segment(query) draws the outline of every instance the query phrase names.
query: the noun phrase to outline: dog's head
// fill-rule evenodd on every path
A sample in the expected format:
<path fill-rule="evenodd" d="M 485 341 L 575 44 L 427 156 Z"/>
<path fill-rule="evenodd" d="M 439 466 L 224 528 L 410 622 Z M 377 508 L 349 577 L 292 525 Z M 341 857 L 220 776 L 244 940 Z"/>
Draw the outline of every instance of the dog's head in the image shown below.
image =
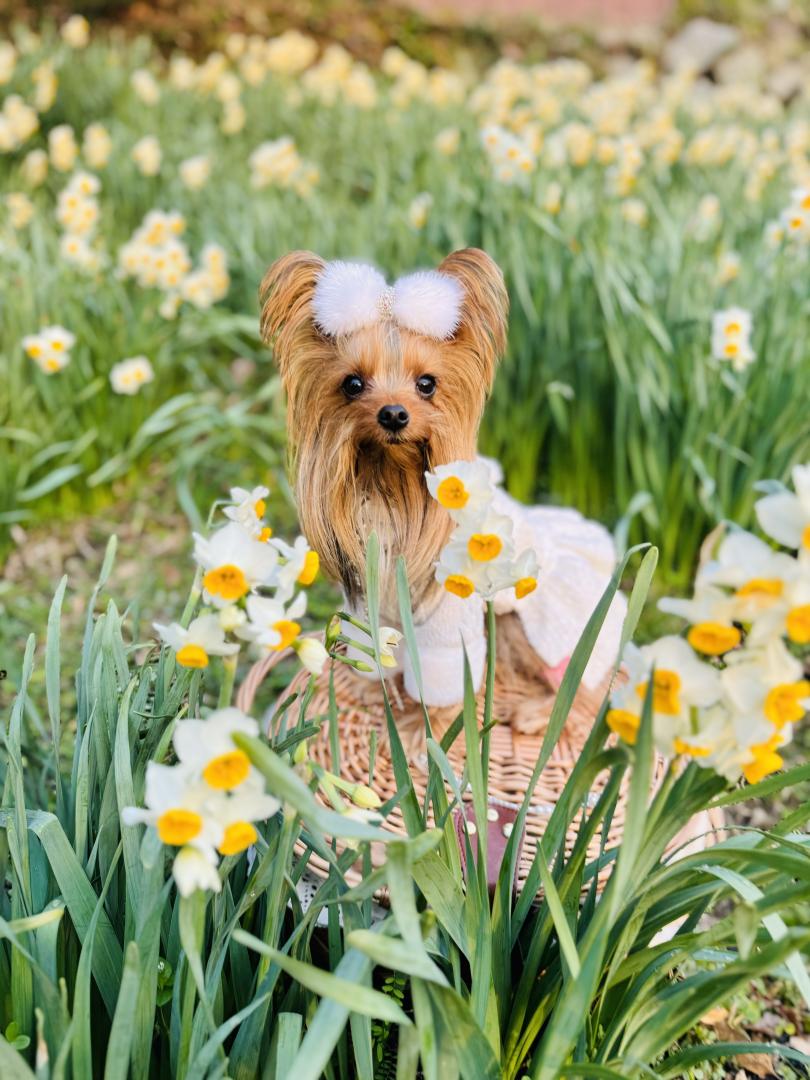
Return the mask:
<path fill-rule="evenodd" d="M 345 579 L 345 572 L 329 558 L 355 560 L 346 532 L 371 527 L 401 534 L 393 546 L 406 547 L 413 539 L 405 517 L 424 532 L 429 514 L 424 470 L 448 461 L 474 458 L 479 423 L 506 337 L 508 301 L 501 271 L 485 252 L 471 247 L 449 255 L 434 272 L 400 280 L 391 290 L 371 268 L 327 263 L 312 252 L 292 252 L 271 265 L 261 285 L 262 335 L 273 348 L 288 399 L 288 431 L 302 523 L 311 543 L 318 546 L 326 568 Z M 326 517 L 337 534 L 334 552 L 324 551 Z M 383 520 L 386 500 L 392 523 L 387 529 Z M 361 497 L 366 520 L 357 522 L 359 501 Z"/>
<path fill-rule="evenodd" d="M 478 249 L 463 249 L 445 258 L 437 272 L 454 284 L 459 308 L 454 327 L 439 339 L 400 325 L 392 311 L 357 329 L 339 312 L 331 312 L 339 332 L 327 333 L 319 323 L 317 290 L 330 265 L 311 252 L 293 252 L 272 264 L 262 284 L 262 331 L 265 339 L 272 342 L 291 409 L 290 438 L 297 444 L 308 430 L 316 429 L 331 443 L 349 443 L 357 452 L 377 452 L 397 457 L 401 448 L 425 447 L 434 464 L 474 453 L 476 433 L 498 359 L 504 347 L 508 302 L 501 272 L 491 258 Z M 352 279 L 341 284 L 346 307 L 352 307 Z M 334 294 L 321 300 L 321 307 L 335 307 L 343 298 Z M 423 302 L 441 304 L 443 296 L 427 297 Z M 426 278 L 423 289 L 430 291 L 430 279 Z M 360 279 L 356 289 L 363 289 L 366 283 Z"/>

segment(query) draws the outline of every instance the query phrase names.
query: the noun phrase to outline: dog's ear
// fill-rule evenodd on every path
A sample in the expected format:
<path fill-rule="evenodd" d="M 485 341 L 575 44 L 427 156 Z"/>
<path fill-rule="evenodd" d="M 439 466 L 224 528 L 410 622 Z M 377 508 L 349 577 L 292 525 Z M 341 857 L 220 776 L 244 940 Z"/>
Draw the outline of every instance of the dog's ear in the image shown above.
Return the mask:
<path fill-rule="evenodd" d="M 317 281 L 326 264 L 321 257 L 309 251 L 294 251 L 278 259 L 269 267 L 260 286 L 259 295 L 261 308 L 260 327 L 263 340 L 272 346 L 283 379 L 287 375 L 291 361 L 297 350 L 306 351 L 318 346 L 322 340 L 314 325 L 311 302 Z"/>
<path fill-rule="evenodd" d="M 489 255 L 477 248 L 465 248 L 452 253 L 443 260 L 437 270 L 458 279 L 464 291 L 460 325 L 449 345 L 463 348 L 470 360 L 476 363 L 488 389 L 492 386 L 497 363 L 506 346 L 509 302 L 502 272 Z"/>

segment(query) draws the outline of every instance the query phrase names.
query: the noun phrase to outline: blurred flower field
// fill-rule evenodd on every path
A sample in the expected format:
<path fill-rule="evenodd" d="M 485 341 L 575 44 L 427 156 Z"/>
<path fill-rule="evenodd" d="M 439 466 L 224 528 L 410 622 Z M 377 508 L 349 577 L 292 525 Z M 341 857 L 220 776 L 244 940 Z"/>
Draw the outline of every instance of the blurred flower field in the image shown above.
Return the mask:
<path fill-rule="evenodd" d="M 435 263 L 452 247 L 480 244 L 504 266 L 513 301 L 509 350 L 484 422 L 483 449 L 502 460 L 514 494 L 569 503 L 620 528 L 621 537 L 658 541 L 666 580 L 686 585 L 701 536 L 724 516 L 748 524 L 758 479 L 781 476 L 810 452 L 810 428 L 800 387 L 806 372 L 807 254 L 810 237 L 810 116 L 804 98 L 789 106 L 746 84 L 720 86 L 684 73 L 661 75 L 645 60 L 600 80 L 578 59 L 523 66 L 504 59 L 479 78 L 424 66 L 389 48 L 378 72 L 293 31 L 271 40 L 232 34 L 209 57 L 159 56 L 144 39 L 129 43 L 94 35 L 79 16 L 54 33 L 19 32 L 0 46 L 0 191 L 3 203 L 0 245 L 5 292 L 0 327 L 4 375 L 0 389 L 0 522 L 30 524 L 104 505 L 111 481 L 122 478 L 136 490 L 144 463 L 163 460 L 190 504 L 206 505 L 212 493 L 244 478 L 244 462 L 253 460 L 258 481 L 281 473 L 284 422 L 271 357 L 257 340 L 256 287 L 268 262 L 292 247 L 311 247 L 326 257 L 368 257 L 392 273 Z M 724 315 L 744 329 L 725 340 L 719 322 Z"/>
<path fill-rule="evenodd" d="M 0 1076 L 25 1079 L 186 1077 L 477 1080 L 601 1077 L 709 1080 L 750 1075 L 799 1080 L 810 1068 L 807 709 L 810 705 L 810 429 L 807 414 L 810 218 L 810 93 L 785 102 L 747 81 L 726 83 L 637 59 L 596 72 L 578 57 L 430 69 L 391 46 L 375 67 L 292 29 L 276 37 L 228 33 L 212 53 L 188 55 L 71 17 L 36 34 L 20 25 L 0 44 L 0 690 L 11 706 L 0 735 Z M 486 614 L 486 681 L 477 698 L 466 654 L 457 716 L 440 731 L 425 708 L 425 754 L 409 758 L 394 718 L 400 692 L 390 673 L 407 660 L 424 700 L 406 561 L 395 566 L 399 626 L 380 626 L 380 537 L 367 538 L 364 613 L 345 613 L 294 519 L 280 379 L 258 329 L 257 288 L 269 263 L 292 248 L 372 261 L 393 278 L 470 244 L 485 248 L 504 269 L 512 305 L 509 344 L 484 421 L 480 449 L 503 462 L 506 486 L 518 498 L 575 507 L 613 528 L 620 560 L 561 672 L 534 752 L 512 748 L 522 784 L 515 805 L 493 796 L 489 733 L 503 717 L 496 696 L 495 602 L 542 595 L 548 568 L 494 509 L 498 484 L 483 462 L 431 462 L 427 488 L 454 523 L 434 570 L 440 587 Z M 552 803 L 537 803 L 538 781 L 566 738 L 588 665 L 619 589 L 628 594 L 615 657 Z M 346 712 L 335 687 L 350 668 L 370 676 L 387 725 L 369 736 L 367 775 L 346 777 Z M 492 883 L 486 855 L 499 829 L 505 845 Z M 522 846 L 529 813 L 543 818 L 530 853 Z"/>

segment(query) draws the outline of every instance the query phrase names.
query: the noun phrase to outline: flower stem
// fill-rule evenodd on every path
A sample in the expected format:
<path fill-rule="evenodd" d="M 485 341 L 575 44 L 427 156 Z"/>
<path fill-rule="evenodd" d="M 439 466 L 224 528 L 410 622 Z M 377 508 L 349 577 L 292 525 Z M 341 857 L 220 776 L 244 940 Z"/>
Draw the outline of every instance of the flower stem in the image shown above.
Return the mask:
<path fill-rule="evenodd" d="M 488 795 L 488 775 L 490 736 L 492 721 L 495 678 L 496 654 L 496 618 L 493 600 L 487 600 L 487 668 L 483 725 L 483 731 L 481 741 L 482 765 L 485 791 Z"/>
<path fill-rule="evenodd" d="M 223 657 L 223 674 L 218 701 L 218 708 L 224 708 L 230 706 L 237 668 L 238 660 L 238 653 Z"/>
<path fill-rule="evenodd" d="M 184 609 L 181 617 L 180 624 L 183 628 L 187 628 L 191 620 L 191 617 L 201 596 L 202 573 L 202 569 L 198 567 L 196 571 L 193 583 Z"/>

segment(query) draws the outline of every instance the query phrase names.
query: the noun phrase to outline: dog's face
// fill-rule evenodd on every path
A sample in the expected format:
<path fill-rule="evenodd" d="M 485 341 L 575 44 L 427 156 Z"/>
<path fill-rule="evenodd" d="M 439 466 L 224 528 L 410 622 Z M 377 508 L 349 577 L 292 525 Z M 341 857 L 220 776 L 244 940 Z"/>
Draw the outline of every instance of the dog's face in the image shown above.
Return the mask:
<path fill-rule="evenodd" d="M 341 438 L 351 442 L 359 455 L 387 456 L 403 462 L 418 449 L 432 462 L 453 446 L 469 451 L 473 449 L 487 385 L 483 384 L 479 368 L 457 356 L 452 344 L 432 341 L 387 322 L 357 332 L 334 344 L 334 362 L 324 374 L 321 394 L 312 407 L 319 413 L 321 426 L 332 430 L 339 425 Z"/>
<path fill-rule="evenodd" d="M 442 341 L 404 328 L 388 317 L 353 332 L 333 337 L 319 331 L 313 312 L 313 294 L 326 263 L 311 252 L 294 252 L 273 263 L 262 284 L 262 333 L 273 346 L 288 400 L 288 431 L 301 521 L 310 543 L 318 549 L 327 572 L 344 580 L 361 565 L 364 533 L 376 528 L 383 543 L 412 560 L 417 545 L 427 573 L 446 536 L 447 514 L 438 513 L 427 492 L 423 471 L 449 461 L 474 458 L 479 421 L 505 341 L 508 301 L 501 271 L 483 251 L 468 248 L 447 257 L 437 269 L 455 278 L 463 289 L 459 324 L 451 337 Z"/>
<path fill-rule="evenodd" d="M 297 251 L 273 263 L 262 285 L 262 328 L 266 339 L 275 338 L 274 347 L 290 406 L 290 438 L 295 446 L 313 427 L 332 441 L 351 442 L 357 451 L 397 454 L 400 449 L 426 448 L 434 465 L 473 453 L 477 429 L 505 338 L 508 302 L 500 270 L 484 252 L 469 248 L 445 258 L 438 270 L 457 279 L 463 290 L 461 321 L 454 336 L 442 342 L 402 328 L 388 318 L 353 333 L 332 338 L 319 332 L 313 318 L 312 296 L 325 264 L 317 255 Z"/>

